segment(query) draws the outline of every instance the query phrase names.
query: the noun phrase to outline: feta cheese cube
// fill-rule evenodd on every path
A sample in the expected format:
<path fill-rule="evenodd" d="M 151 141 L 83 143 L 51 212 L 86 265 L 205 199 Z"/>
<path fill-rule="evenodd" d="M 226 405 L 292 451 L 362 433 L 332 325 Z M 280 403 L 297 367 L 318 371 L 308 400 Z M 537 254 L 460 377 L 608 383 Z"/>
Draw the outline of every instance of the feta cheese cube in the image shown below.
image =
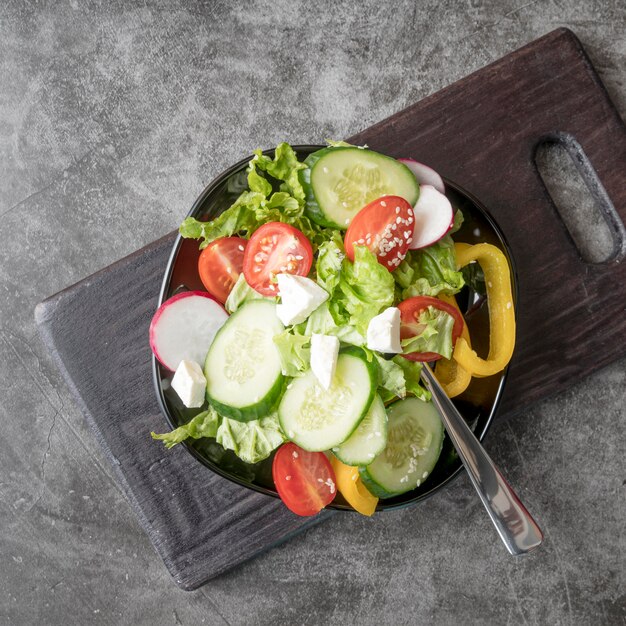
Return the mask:
<path fill-rule="evenodd" d="M 277 305 L 276 311 L 279 318 L 285 326 L 301 323 L 317 308 L 328 299 L 329 294 L 314 281 L 305 277 L 283 273 L 277 275 L 278 286 L 281 303 Z"/>
<path fill-rule="evenodd" d="M 201 368 L 196 362 L 192 361 L 182 360 L 177 369 L 172 380 L 171 385 L 178 395 L 185 406 L 189 408 L 197 408 L 202 406 L 205 400 L 206 384 L 206 379 Z"/>
<path fill-rule="evenodd" d="M 367 331 L 367 347 L 372 350 L 384 353 L 402 353 L 400 337 L 400 310 L 396 307 L 389 307 L 370 321 Z"/>
<path fill-rule="evenodd" d="M 313 372 L 324 389 L 329 390 L 336 368 L 340 343 L 337 337 L 314 333 L 311 338 L 311 347 L 310 364 Z"/>

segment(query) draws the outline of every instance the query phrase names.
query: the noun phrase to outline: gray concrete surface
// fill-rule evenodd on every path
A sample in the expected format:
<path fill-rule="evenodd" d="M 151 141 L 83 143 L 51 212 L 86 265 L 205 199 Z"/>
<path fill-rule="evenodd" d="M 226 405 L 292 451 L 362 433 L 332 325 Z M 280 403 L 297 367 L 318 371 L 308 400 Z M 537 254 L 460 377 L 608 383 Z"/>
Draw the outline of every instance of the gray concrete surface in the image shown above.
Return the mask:
<path fill-rule="evenodd" d="M 626 115 L 626 6 L 622 0 L 502 0 L 399 2 L 185 2 L 181 0 L 42 1 L 4 0 L 0 8 L 0 425 L 0 624 L 23 624 L 625 624 L 624 586 L 624 451 L 625 361 L 615 364 L 567 392 L 493 428 L 486 446 L 547 531 L 545 547 L 520 561 L 506 556 L 465 477 L 423 506 L 369 519 L 341 515 L 190 594 L 176 589 L 112 479 L 110 470 L 37 337 L 32 312 L 36 302 L 175 228 L 200 190 L 217 172 L 257 146 L 268 147 L 283 139 L 305 143 L 352 134 L 558 26 L 569 26 L 580 36 L 622 114 Z"/>

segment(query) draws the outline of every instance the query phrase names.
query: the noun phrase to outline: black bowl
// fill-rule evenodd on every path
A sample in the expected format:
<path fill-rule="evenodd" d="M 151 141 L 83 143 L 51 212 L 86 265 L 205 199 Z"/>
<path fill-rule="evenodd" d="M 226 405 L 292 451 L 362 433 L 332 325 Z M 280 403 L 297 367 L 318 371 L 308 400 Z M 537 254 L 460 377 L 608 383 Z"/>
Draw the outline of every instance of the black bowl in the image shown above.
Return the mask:
<path fill-rule="evenodd" d="M 212 439 L 199 439 L 182 442 L 197 460 L 222 477 L 266 495 L 278 497 L 274 487 L 271 470 L 273 455 L 264 461 L 253 465 L 244 463 L 231 451 L 226 451 Z M 465 219 L 462 228 L 454 236 L 455 240 L 470 243 L 488 242 L 500 248 L 508 258 L 511 267 L 513 294 L 516 300 L 515 273 L 509 248 L 500 230 L 484 206 L 470 194 L 451 181 L 445 180 L 447 194 L 455 209 L 462 209 Z M 473 378 L 462 400 L 455 400 L 455 404 L 480 440 L 484 438 L 500 402 L 506 378 L 506 372 L 482 379 Z M 205 290 L 196 271 L 199 254 L 198 241 L 185 239 L 177 236 L 165 272 L 159 298 L 159 305 L 174 294 L 186 290 Z M 229 168 L 208 185 L 195 202 L 189 215 L 200 219 L 204 217 L 213 218 L 230 206 L 247 184 L 245 169 L 250 156 Z M 461 471 L 462 465 L 449 439 L 446 435 L 441 456 L 434 470 L 420 487 L 396 497 L 379 501 L 378 510 L 389 510 L 424 500 L 455 478 Z M 189 421 L 201 409 L 186 409 L 168 384 L 172 376 L 153 356 L 153 378 L 159 405 L 170 426 L 175 428 Z M 480 355 L 488 352 L 489 330 L 487 306 L 474 307 L 467 320 L 473 347 Z M 300 159 L 324 146 L 303 145 L 294 147 Z M 466 309 L 476 304 L 474 296 L 466 289 L 459 299 L 462 306 L 465 295 Z M 352 510 L 339 495 L 329 507 L 342 510 Z M 264 154 L 273 155 L 273 150 L 267 150 Z"/>

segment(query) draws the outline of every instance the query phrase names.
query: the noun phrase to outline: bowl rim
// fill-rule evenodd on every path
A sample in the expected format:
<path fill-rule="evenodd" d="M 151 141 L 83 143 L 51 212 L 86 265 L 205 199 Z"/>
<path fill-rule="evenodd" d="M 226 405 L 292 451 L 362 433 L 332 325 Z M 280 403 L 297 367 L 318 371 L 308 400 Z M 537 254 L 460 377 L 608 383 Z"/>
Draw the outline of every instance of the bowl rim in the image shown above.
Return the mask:
<path fill-rule="evenodd" d="M 456 183 L 442 176 L 445 185 L 467 199 L 478 208 L 500 242 L 507 256 L 510 268 L 516 321 L 518 316 L 517 304 L 519 300 L 517 273 L 515 263 L 509 243 L 494 218 L 482 202 L 472 194 Z M 280 498 L 276 491 L 248 482 L 241 478 L 222 469 L 203 455 L 186 441 L 181 442 L 188 452 L 203 465 L 223 478 L 248 489 L 275 498 Z M 380 499 L 375 512 L 396 510 L 413 505 L 429 498 L 456 479 L 465 470 L 462 464 L 443 480 L 405 502 L 393 503 Z M 241 170 L 249 162 L 253 154 L 232 165 L 213 178 L 205 187 L 194 202 L 186 217 L 192 217 L 202 206 L 206 200 L 227 178 Z M 159 371 L 159 363 L 152 353 L 152 378 L 160 410 L 171 428 L 175 429 L 179 426 L 173 419 L 166 401 Z M 164 301 L 169 288 L 174 266 L 183 240 L 182 236 L 178 232 L 169 255 L 158 298 L 157 309 Z M 493 404 L 480 431 L 474 433 L 482 443 L 491 425 L 501 402 L 509 371 L 508 365 L 503 372 L 495 394 Z M 329 146 L 315 144 L 290 144 L 296 153 L 324 148 Z M 345 504 L 333 502 L 325 508 L 356 513 L 353 508 Z M 262 150 L 263 154 L 272 155 L 275 148 Z"/>

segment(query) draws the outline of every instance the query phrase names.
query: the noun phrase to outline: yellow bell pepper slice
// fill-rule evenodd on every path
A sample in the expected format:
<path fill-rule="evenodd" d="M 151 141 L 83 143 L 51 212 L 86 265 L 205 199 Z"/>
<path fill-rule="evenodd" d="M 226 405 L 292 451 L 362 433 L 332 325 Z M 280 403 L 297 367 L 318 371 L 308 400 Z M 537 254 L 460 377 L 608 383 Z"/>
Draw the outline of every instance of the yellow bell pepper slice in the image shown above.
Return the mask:
<path fill-rule="evenodd" d="M 366 516 L 372 516 L 378 503 L 378 498 L 372 495 L 367 489 L 360 479 L 358 467 L 349 466 L 341 462 L 335 456 L 331 456 L 330 460 L 335 473 L 336 485 L 338 490 L 349 504 L 358 512 Z"/>
<path fill-rule="evenodd" d="M 475 245 L 455 244 L 457 263 L 459 269 L 472 262 L 478 262 L 484 271 L 489 310 L 490 330 L 490 345 L 487 359 L 480 358 L 472 349 L 467 340 L 462 337 L 457 340 L 453 355 L 454 360 L 463 368 L 475 376 L 484 377 L 495 374 L 504 369 L 511 359 L 515 343 L 515 331 L 516 327 L 509 267 L 507 259 L 500 249 L 490 244 L 483 243 Z"/>
<path fill-rule="evenodd" d="M 449 359 L 442 358 L 436 362 L 435 374 L 438 380 L 441 384 L 447 396 L 450 398 L 456 397 L 465 391 L 470 384 L 472 376 L 470 372 L 459 365 L 453 358 Z M 454 307 L 460 311 L 455 297 L 439 294 L 438 298 Z M 461 336 L 471 348 L 471 342 L 468 328 L 466 323 L 464 322 Z"/>

